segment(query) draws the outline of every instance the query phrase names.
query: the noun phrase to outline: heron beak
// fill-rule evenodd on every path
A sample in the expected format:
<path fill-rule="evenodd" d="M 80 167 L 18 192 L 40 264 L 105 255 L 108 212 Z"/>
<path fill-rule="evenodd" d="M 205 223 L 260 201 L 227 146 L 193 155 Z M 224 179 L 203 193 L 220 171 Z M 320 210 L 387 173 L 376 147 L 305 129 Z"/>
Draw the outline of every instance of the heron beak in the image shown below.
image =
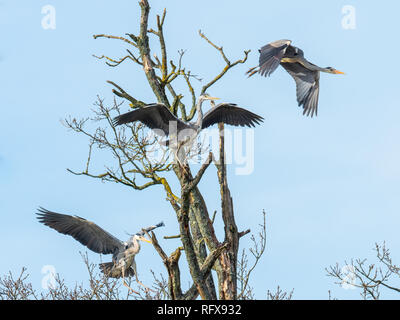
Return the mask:
<path fill-rule="evenodd" d="M 345 75 L 345 73 L 338 70 L 335 70 L 334 73 L 337 74 L 341 74 Z"/>
<path fill-rule="evenodd" d="M 207 97 L 204 99 L 209 100 L 218 100 L 221 98 L 215 97 Z"/>
<path fill-rule="evenodd" d="M 152 242 L 152 241 L 147 239 L 144 237 L 140 237 L 139 240 L 146 242 L 151 244 Z"/>

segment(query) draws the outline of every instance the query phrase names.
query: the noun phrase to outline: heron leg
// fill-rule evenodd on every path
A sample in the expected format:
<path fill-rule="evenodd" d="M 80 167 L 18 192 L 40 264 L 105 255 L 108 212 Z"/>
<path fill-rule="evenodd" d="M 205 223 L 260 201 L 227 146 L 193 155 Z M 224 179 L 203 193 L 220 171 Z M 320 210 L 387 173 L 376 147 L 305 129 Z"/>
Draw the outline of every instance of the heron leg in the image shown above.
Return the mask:
<path fill-rule="evenodd" d="M 136 282 L 140 285 L 144 287 L 146 292 L 150 291 L 155 292 L 157 292 L 152 289 L 151 289 L 139 281 L 139 280 L 136 276 Z"/>
<path fill-rule="evenodd" d="M 245 73 L 249 75 L 247 76 L 250 77 L 254 75 L 254 74 L 258 72 L 257 68 L 259 67 L 257 66 L 252 68 L 251 68 Z"/>
<path fill-rule="evenodd" d="M 139 295 L 139 292 L 138 292 L 134 290 L 126 283 L 125 276 L 125 270 L 126 269 L 122 268 L 122 275 L 123 281 L 123 285 L 128 288 L 128 290 L 134 293 Z"/>
<path fill-rule="evenodd" d="M 131 292 L 136 294 L 139 295 L 140 293 L 134 290 L 126 283 L 125 278 L 123 281 L 123 285 L 128 288 L 129 292 L 130 290 Z"/>
<path fill-rule="evenodd" d="M 133 262 L 131 267 L 133 268 L 135 274 L 136 280 L 136 282 L 140 285 L 144 287 L 146 292 L 150 291 L 155 292 L 157 292 L 149 288 L 145 285 L 139 281 L 137 273 L 136 264 L 137 263 Z"/>

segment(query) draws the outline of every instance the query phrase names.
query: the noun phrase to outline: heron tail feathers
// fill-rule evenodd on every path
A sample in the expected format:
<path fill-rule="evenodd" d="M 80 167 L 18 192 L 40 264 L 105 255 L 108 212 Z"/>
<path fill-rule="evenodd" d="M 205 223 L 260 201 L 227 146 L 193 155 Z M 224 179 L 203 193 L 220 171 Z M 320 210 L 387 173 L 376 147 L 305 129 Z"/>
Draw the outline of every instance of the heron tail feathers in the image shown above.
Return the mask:
<path fill-rule="evenodd" d="M 100 262 L 99 267 L 102 273 L 106 276 L 110 278 L 120 278 L 122 277 L 122 273 L 120 268 L 114 268 L 114 264 L 113 262 L 110 262 L 106 263 L 101 263 Z M 132 267 L 129 267 L 125 272 L 125 277 L 132 277 L 136 274 L 135 273 Z"/>
<path fill-rule="evenodd" d="M 110 262 L 106 263 L 100 263 L 99 266 L 100 269 L 102 273 L 103 273 L 107 276 L 111 277 L 113 275 L 111 275 L 114 263 L 113 262 Z"/>

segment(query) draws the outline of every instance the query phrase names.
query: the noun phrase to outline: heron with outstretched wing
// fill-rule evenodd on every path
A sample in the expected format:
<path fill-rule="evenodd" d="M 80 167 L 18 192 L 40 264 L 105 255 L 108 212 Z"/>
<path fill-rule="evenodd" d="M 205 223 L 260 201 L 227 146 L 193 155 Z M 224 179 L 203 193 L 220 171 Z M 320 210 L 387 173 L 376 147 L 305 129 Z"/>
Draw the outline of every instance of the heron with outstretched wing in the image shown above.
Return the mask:
<path fill-rule="evenodd" d="M 335 74 L 345 74 L 331 67 L 322 68 L 310 62 L 304 58 L 304 54 L 302 50 L 296 47 L 291 45 L 291 40 L 279 40 L 263 46 L 260 50 L 259 65 L 250 69 L 247 73 L 249 77 L 258 72 L 263 76 L 270 76 L 277 68 L 280 64 L 294 79 L 296 84 L 296 92 L 298 105 L 303 107 L 303 115 L 311 116 L 316 115 L 317 117 L 318 108 L 319 86 L 320 72 Z"/>
<path fill-rule="evenodd" d="M 196 107 L 198 117 L 196 122 L 184 122 L 174 115 L 166 105 L 159 103 L 149 104 L 124 114 L 115 117 L 113 123 L 115 126 L 138 121 L 142 123 L 151 129 L 157 134 L 161 136 L 172 136 L 169 141 L 169 146 L 175 149 L 177 160 L 181 159 L 182 155 L 178 156 L 179 151 L 183 145 L 190 146 L 191 144 L 199 134 L 201 130 L 222 122 L 223 123 L 235 126 L 248 127 L 253 127 L 263 121 L 263 117 L 251 112 L 232 103 L 220 103 L 203 115 L 202 108 L 202 103 L 207 100 L 216 100 L 220 98 L 213 97 L 206 93 L 199 97 Z"/>
<path fill-rule="evenodd" d="M 140 241 L 151 243 L 152 242 L 144 237 L 145 232 L 141 231 L 133 235 L 126 241 L 121 241 L 94 223 L 81 217 L 63 214 L 50 211 L 43 208 L 39 208 L 37 215 L 38 220 L 45 225 L 50 227 L 63 234 L 71 236 L 92 251 L 101 254 L 112 254 L 112 262 L 103 263 L 99 264 L 100 269 L 107 277 L 116 278 L 123 278 L 124 285 L 133 291 L 125 282 L 125 277 L 130 277 L 135 275 L 136 280 L 139 284 L 143 285 L 138 279 L 135 259 L 135 255 L 139 253 L 140 249 Z M 149 232 L 164 225 L 163 221 L 159 224 L 143 229 Z"/>

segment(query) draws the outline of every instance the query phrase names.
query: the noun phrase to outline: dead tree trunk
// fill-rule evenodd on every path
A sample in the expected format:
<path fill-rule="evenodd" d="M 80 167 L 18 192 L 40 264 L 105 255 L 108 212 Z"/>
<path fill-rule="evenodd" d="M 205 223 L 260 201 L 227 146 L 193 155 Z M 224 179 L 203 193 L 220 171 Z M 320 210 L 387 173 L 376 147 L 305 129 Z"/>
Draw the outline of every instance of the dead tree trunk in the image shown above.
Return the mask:
<path fill-rule="evenodd" d="M 219 293 L 220 299 L 227 300 L 234 300 L 237 296 L 237 262 L 239 243 L 239 238 L 238 229 L 234 217 L 233 202 L 227 182 L 227 178 L 225 158 L 224 137 L 224 125 L 219 123 L 220 141 L 220 152 L 219 156 L 220 158 L 218 166 L 218 176 L 220 187 L 222 216 L 224 223 L 225 238 L 224 241 L 229 244 L 228 249 L 222 253 L 220 258 L 221 272 L 219 287 Z"/>
<path fill-rule="evenodd" d="M 224 126 L 220 123 L 219 160 L 215 161 L 211 152 L 195 176 L 189 166 L 182 167 L 177 164 L 158 163 L 154 165 L 147 157 L 146 148 L 150 142 L 140 139 L 139 128 L 133 124 L 129 128 L 133 138 L 126 138 L 127 132 L 119 133 L 125 128 L 116 128 L 113 124 L 111 112 L 120 112 L 118 105 L 110 109 L 103 107 L 101 100 L 99 121 L 106 120 L 114 137 L 109 140 L 105 128 L 98 129 L 93 135 L 84 129 L 85 120 L 80 122 L 74 119 L 67 124 L 77 132 L 83 133 L 90 138 L 90 147 L 86 170 L 76 174 L 85 175 L 105 181 L 119 182 L 136 190 L 142 190 L 155 185 L 163 185 L 172 208 L 176 214 L 182 245 L 169 256 L 164 252 L 156 238 L 152 235 L 154 245 L 168 271 L 169 293 L 171 299 L 196 299 L 199 295 L 203 299 L 234 299 L 238 298 L 237 285 L 237 267 L 239 238 L 248 232 L 240 234 L 235 222 L 232 197 L 228 186 L 223 134 Z M 159 103 L 164 103 L 176 116 L 180 111 L 181 117 L 185 122 L 191 120 L 195 114 L 196 93 L 191 83 L 193 75 L 182 67 L 183 50 L 177 64 L 171 60 L 169 68 L 163 28 L 166 10 L 161 17 L 157 15 L 157 30 L 149 28 L 148 24 L 150 8 L 148 0 L 139 0 L 141 10 L 139 35 L 128 34 L 130 39 L 102 34 L 93 37 L 118 39 L 132 46 L 137 52 L 137 56 L 127 49 L 129 55 L 118 60 L 103 56 L 98 59 L 106 58 L 108 64 L 114 67 L 125 61 L 131 60 L 142 67 L 150 87 Z M 212 219 L 198 185 L 204 173 L 212 162 L 216 164 L 221 200 L 221 209 L 224 226 L 225 236 L 223 241 L 219 241 L 216 236 Z M 101 150 L 108 149 L 117 161 L 117 169 L 113 170 L 108 168 L 106 172 L 98 174 L 89 173 L 92 145 L 97 145 Z M 233 62 L 228 59 L 222 48 L 210 41 L 203 33 L 199 32 L 200 36 L 219 52 L 226 64 L 219 73 L 202 87 L 200 94 L 203 94 L 218 81 L 233 67 L 246 62 L 249 51 L 244 51 L 244 58 Z M 179 264 L 182 248 L 188 265 L 193 284 L 185 293 L 181 290 Z M 185 104 L 181 101 L 182 95 L 176 93 L 172 83 L 177 77 L 183 77 L 191 96 L 192 105 L 187 113 Z M 147 103 L 130 95 L 114 82 L 108 81 L 114 86 L 113 93 L 119 97 L 128 100 L 132 108 L 139 108 Z M 175 196 L 163 173 L 173 170 L 180 184 L 180 197 Z M 160 42 L 161 59 L 151 53 L 149 42 L 149 34 L 155 35 Z M 136 174 L 148 181 L 141 185 L 136 184 Z M 217 277 L 218 289 L 211 274 L 213 269 Z M 166 90 L 175 100 L 170 104 Z"/>

